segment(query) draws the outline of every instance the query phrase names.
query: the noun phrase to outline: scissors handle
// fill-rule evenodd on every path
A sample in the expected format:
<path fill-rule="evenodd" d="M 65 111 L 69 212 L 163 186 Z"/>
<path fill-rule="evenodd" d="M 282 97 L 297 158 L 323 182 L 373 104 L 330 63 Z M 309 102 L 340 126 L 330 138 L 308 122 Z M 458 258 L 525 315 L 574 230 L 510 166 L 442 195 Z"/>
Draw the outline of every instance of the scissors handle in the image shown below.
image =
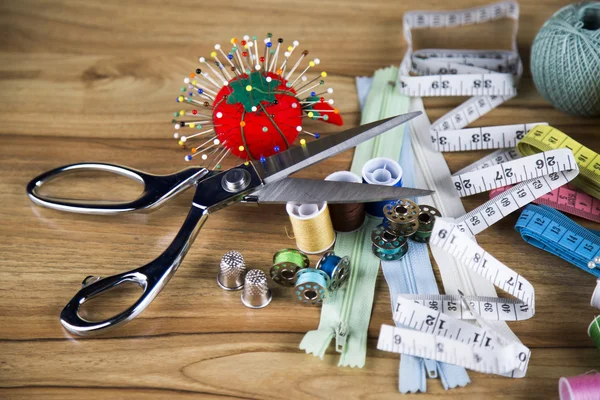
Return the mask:
<path fill-rule="evenodd" d="M 78 163 L 64 166 L 48 171 L 35 178 L 29 182 L 26 189 L 29 197 L 35 204 L 57 210 L 77 213 L 106 215 L 140 211 L 148 211 L 156 209 L 175 196 L 193 185 L 199 180 L 205 177 L 210 171 L 204 168 L 188 168 L 171 175 L 154 175 L 123 166 L 103 163 Z M 92 200 L 78 200 L 59 198 L 41 195 L 38 191 L 44 184 L 60 176 L 83 171 L 100 171 L 109 172 L 135 180 L 143 184 L 144 189 L 141 195 L 133 201 L 117 202 L 112 202 Z"/>
<path fill-rule="evenodd" d="M 158 258 L 146 265 L 136 269 L 102 279 L 83 287 L 69 302 L 61 312 L 60 319 L 63 326 L 73 334 L 84 336 L 102 332 L 119 326 L 129 321 L 137 316 L 149 305 L 171 278 L 178 268 L 208 217 L 207 209 L 193 206 L 177 235 L 169 246 Z M 133 305 L 119 314 L 102 321 L 89 321 L 79 316 L 79 309 L 87 301 L 126 282 L 132 282 L 142 287 L 143 293 Z"/>

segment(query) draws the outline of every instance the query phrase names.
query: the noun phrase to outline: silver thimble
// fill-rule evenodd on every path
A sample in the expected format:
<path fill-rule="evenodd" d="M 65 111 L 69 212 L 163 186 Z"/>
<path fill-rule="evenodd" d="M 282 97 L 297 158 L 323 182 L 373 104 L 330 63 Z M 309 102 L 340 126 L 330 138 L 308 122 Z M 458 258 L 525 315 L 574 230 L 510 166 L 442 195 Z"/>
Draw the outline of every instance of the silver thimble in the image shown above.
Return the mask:
<path fill-rule="evenodd" d="M 217 278 L 217 282 L 220 287 L 226 290 L 240 290 L 244 285 L 244 279 L 246 272 L 244 261 L 242 254 L 237 251 L 229 251 L 223 255 L 220 264 L 220 269 Z"/>
<path fill-rule="evenodd" d="M 271 289 L 268 288 L 266 276 L 263 271 L 256 269 L 250 271 L 246 274 L 244 288 L 241 296 L 241 300 L 244 305 L 250 308 L 262 308 L 268 305 L 272 299 L 272 294 Z"/>

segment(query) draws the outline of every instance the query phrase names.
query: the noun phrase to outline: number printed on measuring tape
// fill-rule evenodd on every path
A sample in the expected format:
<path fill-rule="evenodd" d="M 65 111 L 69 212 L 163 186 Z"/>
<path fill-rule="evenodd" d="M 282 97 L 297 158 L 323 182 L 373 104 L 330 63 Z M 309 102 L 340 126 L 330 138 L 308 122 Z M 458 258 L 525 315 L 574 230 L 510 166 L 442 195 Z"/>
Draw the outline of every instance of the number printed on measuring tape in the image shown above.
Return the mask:
<path fill-rule="evenodd" d="M 435 295 L 419 294 L 415 295 L 407 294 L 401 294 L 403 298 L 435 311 L 438 311 L 454 318 L 464 320 L 471 320 L 476 318 L 469 310 L 475 310 L 482 317 L 487 320 L 512 321 L 519 321 L 528 319 L 533 316 L 533 310 L 529 306 L 516 299 L 508 298 L 473 296 L 445 295 Z M 405 325 L 410 325 L 405 321 L 398 321 Z M 399 311 L 398 307 L 395 312 Z"/>
<path fill-rule="evenodd" d="M 518 55 L 511 51 L 464 50 L 440 49 L 423 49 L 412 52 L 412 66 L 411 71 L 418 75 L 433 75 L 437 74 L 444 75 L 450 74 L 477 73 L 482 73 L 493 71 L 501 73 L 510 72 L 515 73 L 515 67 L 518 63 Z"/>
<path fill-rule="evenodd" d="M 546 205 L 554 209 L 599 223 L 600 223 L 600 200 L 591 196 L 570 184 L 567 184 L 544 195 L 533 201 L 533 203 Z M 511 187 L 503 187 L 490 191 L 490 198 L 494 198 L 508 190 Z"/>
<path fill-rule="evenodd" d="M 521 140 L 529 130 L 536 126 L 546 124 L 545 122 L 535 123 L 471 128 L 455 130 L 439 131 L 431 131 L 431 135 L 433 147 L 438 151 L 445 152 L 466 151 L 509 148 L 514 148 L 519 140 Z"/>
<path fill-rule="evenodd" d="M 465 167 L 453 174 L 453 176 L 464 174 L 464 173 L 486 168 L 503 163 L 521 158 L 519 154 L 516 149 L 504 150 L 500 149 L 492 153 Z"/>
<path fill-rule="evenodd" d="M 434 122 L 431 126 L 432 131 L 458 130 L 465 127 L 472 122 L 494 109 L 514 96 L 515 95 L 507 95 L 503 96 L 480 96 L 472 97 Z"/>
<path fill-rule="evenodd" d="M 513 343 L 500 349 L 493 350 L 485 347 L 481 347 L 476 343 L 469 344 L 445 337 L 421 332 L 417 330 L 382 325 L 377 346 L 379 350 L 422 357 L 459 366 L 483 373 L 504 374 L 511 373 L 517 370 L 526 371 L 530 356 L 530 350 L 519 343 Z"/>
<path fill-rule="evenodd" d="M 533 286 L 524 278 L 519 274 L 512 270 L 481 248 L 476 242 L 472 240 L 454 224 L 443 218 L 437 218 L 430 239 L 430 245 L 438 247 L 455 257 L 474 272 L 482 276 L 499 288 L 519 299 L 524 304 L 528 305 L 532 313 L 534 313 L 534 300 L 535 296 Z"/>

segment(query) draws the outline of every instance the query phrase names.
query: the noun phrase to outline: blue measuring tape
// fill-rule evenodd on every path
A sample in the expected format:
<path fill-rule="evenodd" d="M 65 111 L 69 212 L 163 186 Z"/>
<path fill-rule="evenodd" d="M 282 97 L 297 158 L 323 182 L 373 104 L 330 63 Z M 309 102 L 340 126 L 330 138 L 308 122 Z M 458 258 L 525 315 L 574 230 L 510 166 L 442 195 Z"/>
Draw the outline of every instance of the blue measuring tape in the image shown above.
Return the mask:
<path fill-rule="evenodd" d="M 595 276 L 600 278 L 600 268 L 589 268 L 588 263 L 600 254 L 600 238 L 595 231 L 591 231 L 583 227 L 553 208 L 543 205 L 537 205 L 529 204 L 522 212 L 515 227 L 525 241 L 534 246 L 560 257 L 583 270 Z"/>

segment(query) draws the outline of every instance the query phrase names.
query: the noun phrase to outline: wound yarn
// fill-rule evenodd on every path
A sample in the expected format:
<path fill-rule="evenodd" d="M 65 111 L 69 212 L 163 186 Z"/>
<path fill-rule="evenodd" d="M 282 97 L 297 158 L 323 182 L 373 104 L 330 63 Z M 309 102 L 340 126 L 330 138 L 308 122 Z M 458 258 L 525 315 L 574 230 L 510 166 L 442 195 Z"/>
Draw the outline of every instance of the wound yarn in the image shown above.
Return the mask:
<path fill-rule="evenodd" d="M 571 115 L 592 117 L 600 115 L 600 1 L 591 3 L 573 4 L 564 7 L 555 13 L 541 28 L 534 40 L 531 52 L 531 71 L 536 88 L 546 100 L 556 108 Z"/>

